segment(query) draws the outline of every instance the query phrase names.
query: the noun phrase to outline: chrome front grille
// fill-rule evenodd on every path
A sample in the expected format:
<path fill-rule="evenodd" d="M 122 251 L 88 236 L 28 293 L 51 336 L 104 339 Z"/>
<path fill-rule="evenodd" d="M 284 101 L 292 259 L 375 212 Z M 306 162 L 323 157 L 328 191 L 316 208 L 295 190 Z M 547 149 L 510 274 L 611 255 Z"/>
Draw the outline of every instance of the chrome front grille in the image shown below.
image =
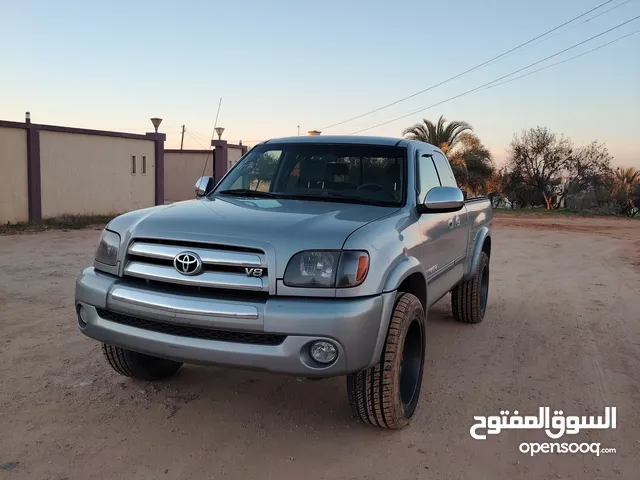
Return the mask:
<path fill-rule="evenodd" d="M 268 292 L 269 287 L 267 262 L 265 253 L 261 251 L 250 251 L 244 248 L 220 247 L 216 246 L 160 243 L 154 241 L 136 240 L 130 244 L 127 253 L 127 259 L 123 275 L 151 281 L 197 287 L 259 292 Z M 178 271 L 174 266 L 174 259 L 179 255 L 186 252 L 193 253 L 199 257 L 202 263 L 202 270 L 194 275 L 186 275 Z M 261 271 L 261 275 L 256 274 Z"/>

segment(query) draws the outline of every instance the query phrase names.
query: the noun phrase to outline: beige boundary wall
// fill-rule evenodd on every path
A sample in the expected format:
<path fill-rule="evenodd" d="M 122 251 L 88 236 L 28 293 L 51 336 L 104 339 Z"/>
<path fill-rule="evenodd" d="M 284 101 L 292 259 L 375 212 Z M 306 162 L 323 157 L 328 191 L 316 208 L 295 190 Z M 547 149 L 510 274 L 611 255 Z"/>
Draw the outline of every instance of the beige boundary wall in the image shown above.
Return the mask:
<path fill-rule="evenodd" d="M 206 150 L 165 150 L 164 156 L 165 166 L 164 174 L 165 184 L 165 202 L 172 202 L 195 199 L 195 185 L 197 180 L 202 176 L 213 176 L 214 168 L 214 155 L 212 151 Z"/>
<path fill-rule="evenodd" d="M 139 134 L 39 124 L 32 123 L 28 111 L 23 122 L 0 120 L 0 224 L 29 222 L 36 223 L 44 219 L 66 215 L 112 215 L 161 204 L 164 198 L 164 143 L 167 135 L 158 132 Z"/>
<path fill-rule="evenodd" d="M 215 175 L 219 180 L 247 150 L 247 146 L 230 144 L 225 140 L 211 140 L 212 150 L 165 150 L 166 135 L 158 132 L 138 134 L 31 123 L 30 113 L 26 112 L 24 122 L 0 120 L 0 224 L 24 222 L 39 222 L 44 219 L 66 215 L 113 215 L 165 203 L 195 198 L 194 186 L 207 163 L 205 175 Z M 165 152 L 167 159 L 165 172 Z"/>
<path fill-rule="evenodd" d="M 239 148 L 235 146 L 230 145 L 228 151 L 228 170 L 230 170 L 237 162 L 242 156 L 243 155 L 245 151 L 243 148 Z"/>
<path fill-rule="evenodd" d="M 165 168 L 164 173 L 165 203 L 188 200 L 195 198 L 194 186 L 198 178 L 202 176 L 215 176 L 219 181 L 225 173 L 232 168 L 247 150 L 247 146 L 231 144 L 225 142 L 214 141 L 215 150 L 165 150 L 164 157 Z M 214 172 L 217 167 L 221 170 L 219 175 Z"/>
<path fill-rule="evenodd" d="M 28 222 L 29 216 L 27 157 L 27 130 L 23 128 L 0 127 L 0 224 L 24 222 Z"/>
<path fill-rule="evenodd" d="M 105 215 L 121 213 L 155 205 L 155 142 L 151 139 L 137 139 L 42 130 L 40 134 L 40 163 L 42 183 L 42 219 L 67 214 L 94 214 Z"/>

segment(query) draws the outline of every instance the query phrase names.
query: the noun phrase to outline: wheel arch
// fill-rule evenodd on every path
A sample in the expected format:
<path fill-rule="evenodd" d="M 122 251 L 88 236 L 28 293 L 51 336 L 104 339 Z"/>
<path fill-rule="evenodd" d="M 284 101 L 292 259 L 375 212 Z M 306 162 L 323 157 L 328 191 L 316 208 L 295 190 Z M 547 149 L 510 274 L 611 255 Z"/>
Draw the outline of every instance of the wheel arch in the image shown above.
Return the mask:
<path fill-rule="evenodd" d="M 472 278 L 478 264 L 481 252 L 485 252 L 490 259 L 491 253 L 491 235 L 488 227 L 484 225 L 476 234 L 472 240 L 473 244 L 469 251 L 469 258 L 467 259 L 464 277 L 462 281 L 466 281 Z"/>
<path fill-rule="evenodd" d="M 369 367 L 374 365 L 379 361 L 382 350 L 396 302 L 397 293 L 401 291 L 415 295 L 422 304 L 426 319 L 428 300 L 428 286 L 426 276 L 423 268 L 419 261 L 414 257 L 404 257 L 400 262 L 393 267 L 386 277 L 383 290 L 383 307 L 378 334 L 374 351 Z"/>
<path fill-rule="evenodd" d="M 401 291 L 414 294 L 420 301 L 426 313 L 428 301 L 427 279 L 423 268 L 419 261 L 414 257 L 404 257 L 388 274 L 384 282 L 383 292 Z"/>

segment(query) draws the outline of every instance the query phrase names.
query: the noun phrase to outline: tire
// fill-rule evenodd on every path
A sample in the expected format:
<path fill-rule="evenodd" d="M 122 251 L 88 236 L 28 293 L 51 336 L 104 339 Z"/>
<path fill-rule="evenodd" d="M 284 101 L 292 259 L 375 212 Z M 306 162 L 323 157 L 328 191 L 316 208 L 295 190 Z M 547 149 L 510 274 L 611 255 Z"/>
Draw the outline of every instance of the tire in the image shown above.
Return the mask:
<path fill-rule="evenodd" d="M 473 277 L 469 280 L 458 284 L 451 292 L 451 305 L 454 318 L 459 322 L 476 324 L 482 322 L 486 312 L 489 284 L 489 258 L 485 252 L 481 252 L 477 269 Z"/>
<path fill-rule="evenodd" d="M 171 360 L 155 357 L 114 346 L 102 343 L 102 350 L 107 361 L 112 368 L 121 375 L 141 380 L 150 381 L 160 380 L 169 377 L 177 372 L 183 363 Z"/>
<path fill-rule="evenodd" d="M 423 376 L 426 344 L 425 331 L 426 325 L 424 309 L 418 298 L 411 294 L 400 292 L 396 296 L 395 304 L 387 335 L 379 363 L 369 369 L 347 375 L 347 393 L 353 416 L 364 423 L 383 428 L 400 429 L 409 424 L 418 404 Z"/>

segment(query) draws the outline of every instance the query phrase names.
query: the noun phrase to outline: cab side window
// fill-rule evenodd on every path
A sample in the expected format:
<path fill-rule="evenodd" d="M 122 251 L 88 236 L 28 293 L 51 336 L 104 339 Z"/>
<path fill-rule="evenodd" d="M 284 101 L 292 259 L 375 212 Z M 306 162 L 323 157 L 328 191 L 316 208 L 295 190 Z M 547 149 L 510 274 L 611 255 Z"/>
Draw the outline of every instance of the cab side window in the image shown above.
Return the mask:
<path fill-rule="evenodd" d="M 419 159 L 418 166 L 419 197 L 420 201 L 423 201 L 426 194 L 432 188 L 441 185 L 434 163 L 430 155 L 421 155 Z"/>
<path fill-rule="evenodd" d="M 433 154 L 433 159 L 436 166 L 442 186 L 446 186 L 457 187 L 457 183 L 452 171 L 450 164 L 446 157 L 439 152 L 435 151 Z"/>

